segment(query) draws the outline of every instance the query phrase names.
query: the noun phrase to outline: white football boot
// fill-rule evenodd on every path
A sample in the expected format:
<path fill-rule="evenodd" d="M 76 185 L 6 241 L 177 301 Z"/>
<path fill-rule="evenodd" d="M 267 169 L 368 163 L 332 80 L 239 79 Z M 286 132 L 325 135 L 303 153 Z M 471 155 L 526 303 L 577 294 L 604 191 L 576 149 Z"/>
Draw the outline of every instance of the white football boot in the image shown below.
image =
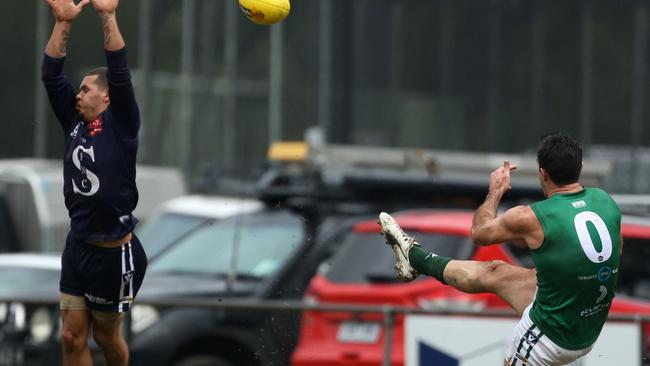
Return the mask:
<path fill-rule="evenodd" d="M 407 235 L 390 215 L 384 212 L 380 213 L 378 222 L 381 227 L 382 233 L 385 237 L 386 243 L 392 247 L 396 257 L 396 263 L 395 267 L 397 274 L 397 278 L 405 282 L 413 281 L 418 276 L 418 272 L 411 267 L 409 260 L 409 252 L 413 245 L 419 245 L 415 240 L 415 238 Z"/>

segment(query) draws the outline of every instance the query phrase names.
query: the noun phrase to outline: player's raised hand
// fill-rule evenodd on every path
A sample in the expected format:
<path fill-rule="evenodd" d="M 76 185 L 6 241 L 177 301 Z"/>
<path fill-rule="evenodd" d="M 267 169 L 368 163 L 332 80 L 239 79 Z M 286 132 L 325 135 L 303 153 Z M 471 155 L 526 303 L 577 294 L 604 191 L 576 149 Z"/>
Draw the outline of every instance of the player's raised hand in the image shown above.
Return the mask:
<path fill-rule="evenodd" d="M 504 165 L 498 168 L 491 173 L 490 180 L 490 192 L 495 192 L 504 193 L 511 189 L 510 180 L 510 171 L 515 169 L 518 167 L 515 165 L 511 165 L 509 161 L 504 161 Z"/>
<path fill-rule="evenodd" d="M 119 4 L 119 0 L 91 0 L 92 3 L 97 12 L 102 13 L 106 13 L 110 14 L 115 13 L 116 10 Z"/>
<path fill-rule="evenodd" d="M 71 22 L 76 19 L 81 12 L 84 6 L 88 4 L 91 0 L 82 0 L 77 4 L 75 4 L 74 0 L 44 0 L 50 6 L 57 22 Z"/>

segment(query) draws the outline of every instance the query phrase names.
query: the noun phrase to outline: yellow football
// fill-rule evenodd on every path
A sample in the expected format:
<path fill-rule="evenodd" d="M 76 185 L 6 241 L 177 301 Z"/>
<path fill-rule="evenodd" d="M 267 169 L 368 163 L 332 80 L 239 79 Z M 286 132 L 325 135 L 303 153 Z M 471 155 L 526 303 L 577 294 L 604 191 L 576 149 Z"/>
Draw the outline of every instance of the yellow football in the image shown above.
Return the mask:
<path fill-rule="evenodd" d="M 239 4 L 242 11 L 248 19 L 255 23 L 263 25 L 270 25 L 279 22 L 286 18 L 290 11 L 290 4 L 289 0 L 239 0 Z"/>

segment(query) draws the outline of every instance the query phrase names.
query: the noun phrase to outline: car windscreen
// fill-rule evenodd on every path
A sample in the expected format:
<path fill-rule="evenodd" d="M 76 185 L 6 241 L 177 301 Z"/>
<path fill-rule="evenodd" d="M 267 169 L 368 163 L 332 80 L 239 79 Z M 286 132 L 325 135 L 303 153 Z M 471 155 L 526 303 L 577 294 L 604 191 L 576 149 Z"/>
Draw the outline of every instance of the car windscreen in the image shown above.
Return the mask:
<path fill-rule="evenodd" d="M 0 269 L 0 277 L 3 281 L 0 281 L 0 298 L 6 298 L 19 295 L 23 293 L 28 293 L 51 292 L 52 289 L 58 289 L 60 273 L 58 270 L 15 266 L 2 266 Z"/>
<path fill-rule="evenodd" d="M 377 233 L 356 233 L 352 232 L 341 239 L 344 241 L 338 251 L 330 261 L 325 263 L 329 266 L 325 275 L 330 281 L 338 283 L 362 283 L 397 282 L 395 275 L 395 256 L 393 250 L 385 243 L 383 238 Z M 424 249 L 434 252 L 439 255 L 459 259 L 469 259 L 474 251 L 474 247 L 469 238 L 460 236 L 442 234 L 412 233 L 408 235 L 415 235 L 417 241 Z"/>
<path fill-rule="evenodd" d="M 205 217 L 192 215 L 172 213 L 164 213 L 150 219 L 137 229 L 136 234 L 142 243 L 149 258 L 153 258 L 173 243 L 210 220 Z"/>
<path fill-rule="evenodd" d="M 174 244 L 149 263 L 148 274 L 163 273 L 175 273 L 217 275 L 226 275 L 235 272 L 239 276 L 255 278 L 263 278 L 275 273 L 303 241 L 303 224 L 299 217 L 285 212 L 279 213 L 270 212 L 262 214 L 236 216 L 230 219 L 218 221 L 197 230 Z"/>

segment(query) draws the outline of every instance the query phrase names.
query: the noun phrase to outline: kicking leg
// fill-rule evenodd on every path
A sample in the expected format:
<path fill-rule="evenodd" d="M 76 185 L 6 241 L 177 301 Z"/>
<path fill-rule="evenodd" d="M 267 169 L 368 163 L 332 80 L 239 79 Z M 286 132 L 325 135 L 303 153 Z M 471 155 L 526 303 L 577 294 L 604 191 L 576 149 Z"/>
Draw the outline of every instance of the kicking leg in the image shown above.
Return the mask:
<path fill-rule="evenodd" d="M 461 291 L 469 293 L 494 293 L 505 301 L 520 315 L 533 300 L 536 289 L 536 275 L 534 270 L 511 265 L 501 261 L 484 262 L 480 261 L 460 261 L 438 256 L 422 249 L 414 239 L 405 234 L 391 216 L 382 212 L 379 217 L 379 223 L 386 238 L 387 243 L 392 247 L 396 255 L 397 261 L 396 267 L 399 278 L 405 281 L 413 280 L 419 273 L 431 276 Z"/>
<path fill-rule="evenodd" d="M 444 282 L 461 291 L 468 293 L 494 293 L 505 301 L 521 316 L 526 307 L 533 301 L 536 290 L 536 271 L 508 264 L 502 261 L 493 261 L 487 262 L 450 260 L 444 270 L 443 275 Z"/>

